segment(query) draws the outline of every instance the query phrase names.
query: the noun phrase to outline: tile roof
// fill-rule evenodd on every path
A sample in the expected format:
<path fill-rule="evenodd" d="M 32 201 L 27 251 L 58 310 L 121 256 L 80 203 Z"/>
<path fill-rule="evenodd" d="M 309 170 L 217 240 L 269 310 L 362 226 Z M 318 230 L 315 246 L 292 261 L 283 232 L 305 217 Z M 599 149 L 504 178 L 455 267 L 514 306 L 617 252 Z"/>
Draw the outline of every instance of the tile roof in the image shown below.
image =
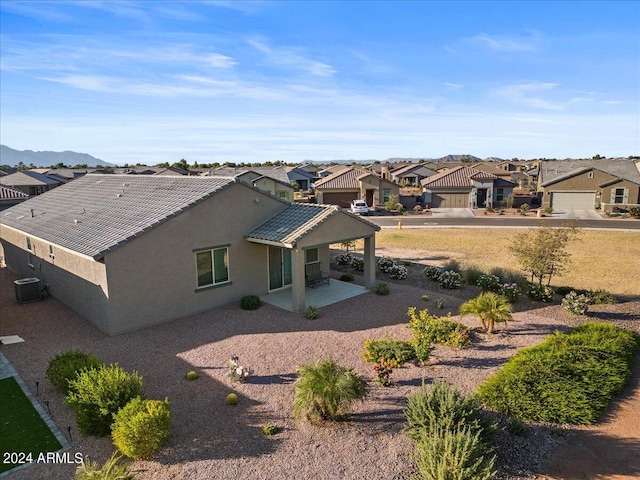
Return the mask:
<path fill-rule="evenodd" d="M 58 185 L 62 182 L 55 180 L 44 174 L 31 171 L 18 171 L 18 172 L 8 175 L 0 177 L 0 184 L 11 186 L 15 185 L 18 186 L 31 186 L 54 185 Z"/>
<path fill-rule="evenodd" d="M 459 166 L 449 170 L 448 170 L 426 178 L 421 181 L 422 186 L 428 188 L 451 187 L 472 187 L 471 179 L 494 179 L 499 178 L 492 174 L 477 170 L 468 166 Z"/>
<path fill-rule="evenodd" d="M 19 190 L 10 187 L 4 186 L 0 186 L 0 199 L 25 199 L 29 198 L 29 195 Z"/>
<path fill-rule="evenodd" d="M 372 173 L 361 168 L 348 166 L 328 176 L 323 178 L 315 183 L 315 188 L 328 189 L 359 189 L 360 187 L 359 179 Z"/>
<path fill-rule="evenodd" d="M 376 230 L 380 230 L 377 226 L 358 217 L 342 211 L 338 206 L 295 203 L 249 233 L 246 238 L 251 241 L 255 241 L 259 243 L 273 243 L 291 247 L 303 237 L 334 215 L 348 215 L 355 220 L 367 223 Z"/>
<path fill-rule="evenodd" d="M 629 180 L 635 183 L 640 183 L 640 172 L 633 159 L 620 158 L 622 159 L 576 160 L 568 160 L 546 161 L 541 162 L 539 175 L 542 182 L 541 186 L 555 182 L 561 177 L 563 178 L 572 173 L 574 176 L 578 170 L 594 168 L 620 178 Z"/>
<path fill-rule="evenodd" d="M 97 259 L 126 242 L 158 225 L 209 197 L 234 182 L 233 178 L 185 176 L 138 176 L 94 175 L 90 174 L 5 210 L 0 215 L 0 223 L 64 248 Z"/>

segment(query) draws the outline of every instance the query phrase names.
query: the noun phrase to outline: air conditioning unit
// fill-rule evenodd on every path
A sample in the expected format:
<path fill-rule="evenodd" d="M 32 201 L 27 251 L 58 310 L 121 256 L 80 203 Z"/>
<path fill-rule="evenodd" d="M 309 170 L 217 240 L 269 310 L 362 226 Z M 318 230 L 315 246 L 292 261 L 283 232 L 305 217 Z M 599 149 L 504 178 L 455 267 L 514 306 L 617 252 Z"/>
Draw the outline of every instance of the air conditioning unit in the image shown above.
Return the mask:
<path fill-rule="evenodd" d="M 33 277 L 31 278 L 25 278 L 14 281 L 16 300 L 19 304 L 22 304 L 41 300 L 41 279 Z"/>

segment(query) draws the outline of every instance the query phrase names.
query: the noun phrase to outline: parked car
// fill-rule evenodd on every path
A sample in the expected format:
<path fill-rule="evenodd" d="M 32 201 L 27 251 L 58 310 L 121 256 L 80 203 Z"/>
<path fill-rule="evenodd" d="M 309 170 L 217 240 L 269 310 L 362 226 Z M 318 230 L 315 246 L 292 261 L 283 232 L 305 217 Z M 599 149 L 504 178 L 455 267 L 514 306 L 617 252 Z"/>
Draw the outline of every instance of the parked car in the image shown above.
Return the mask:
<path fill-rule="evenodd" d="M 369 209 L 367 204 L 366 201 L 362 200 L 353 200 L 351 203 L 351 212 L 355 214 L 368 215 Z"/>

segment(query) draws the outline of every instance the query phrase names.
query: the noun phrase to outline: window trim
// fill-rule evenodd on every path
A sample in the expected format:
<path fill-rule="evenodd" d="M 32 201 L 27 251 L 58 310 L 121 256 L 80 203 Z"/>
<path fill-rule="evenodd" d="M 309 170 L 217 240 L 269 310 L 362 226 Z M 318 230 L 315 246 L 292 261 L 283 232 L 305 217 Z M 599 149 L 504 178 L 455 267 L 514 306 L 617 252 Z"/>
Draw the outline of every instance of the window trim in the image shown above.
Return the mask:
<path fill-rule="evenodd" d="M 613 189 L 613 192 L 614 204 L 624 204 L 625 202 L 625 197 L 627 193 L 627 191 L 626 187 L 618 187 Z M 618 194 L 618 191 L 621 191 L 621 194 Z M 620 199 L 620 201 L 617 200 Z"/>
<path fill-rule="evenodd" d="M 193 249 L 196 266 L 195 273 L 196 271 L 196 292 L 231 284 L 231 278 L 229 264 L 229 244 L 215 246 L 195 249 Z M 198 283 L 200 282 L 198 272 L 198 254 L 208 252 L 210 256 L 211 267 L 212 283 L 209 283 L 201 285 Z M 227 280 L 216 282 L 215 271 L 215 252 L 220 250 L 224 250 L 225 252 Z"/>

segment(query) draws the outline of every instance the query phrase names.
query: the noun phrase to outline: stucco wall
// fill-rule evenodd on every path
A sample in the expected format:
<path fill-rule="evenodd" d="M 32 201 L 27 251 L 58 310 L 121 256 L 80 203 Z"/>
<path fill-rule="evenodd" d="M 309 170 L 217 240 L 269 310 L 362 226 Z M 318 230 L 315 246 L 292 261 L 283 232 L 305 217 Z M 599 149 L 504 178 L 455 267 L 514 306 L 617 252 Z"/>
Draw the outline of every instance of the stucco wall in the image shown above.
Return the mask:
<path fill-rule="evenodd" d="M 87 257 L 81 256 L 60 247 L 53 245 L 53 259 L 50 255 L 49 243 L 30 236 L 31 240 L 33 260 L 33 269 L 28 264 L 27 235 L 2 225 L 1 230 L 2 244 L 4 252 L 5 262 L 8 268 L 23 278 L 28 277 L 35 277 L 39 278 L 48 285 L 49 293 L 82 315 L 89 319 L 102 330 L 107 331 L 109 320 L 109 295 L 105 265 Z"/>
<path fill-rule="evenodd" d="M 111 298 L 111 321 L 108 333 L 118 333 L 169 320 L 238 300 L 245 295 L 266 293 L 268 289 L 268 274 L 266 246 L 248 242 L 243 238 L 247 233 L 288 206 L 268 195 L 239 183 L 233 185 L 133 241 L 126 244 L 105 257 Z M 230 283 L 204 289 L 197 289 L 195 249 L 229 245 L 228 263 Z"/>

